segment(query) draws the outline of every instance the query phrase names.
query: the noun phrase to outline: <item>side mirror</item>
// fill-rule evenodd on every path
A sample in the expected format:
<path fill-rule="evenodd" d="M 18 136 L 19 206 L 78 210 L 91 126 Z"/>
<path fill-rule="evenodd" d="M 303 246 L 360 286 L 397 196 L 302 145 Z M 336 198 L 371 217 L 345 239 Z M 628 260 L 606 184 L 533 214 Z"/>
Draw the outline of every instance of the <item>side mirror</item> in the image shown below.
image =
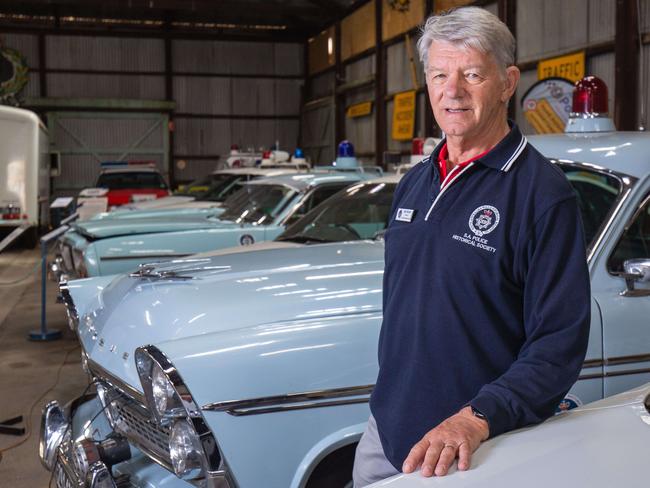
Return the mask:
<path fill-rule="evenodd" d="M 626 290 L 620 293 L 621 296 L 630 297 L 637 297 L 650 296 L 650 289 L 635 289 L 635 283 L 650 283 L 650 258 L 642 258 L 640 259 L 634 259 L 626 260 L 623 265 L 624 271 L 620 276 L 624 278 L 626 283 Z"/>

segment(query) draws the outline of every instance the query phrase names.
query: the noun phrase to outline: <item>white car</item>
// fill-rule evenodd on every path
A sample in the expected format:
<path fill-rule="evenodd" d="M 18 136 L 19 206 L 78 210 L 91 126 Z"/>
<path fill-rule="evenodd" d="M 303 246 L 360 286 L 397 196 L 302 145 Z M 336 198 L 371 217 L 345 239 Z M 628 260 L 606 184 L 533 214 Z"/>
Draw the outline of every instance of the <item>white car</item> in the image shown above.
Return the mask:
<path fill-rule="evenodd" d="M 418 472 L 397 475 L 383 481 L 372 484 L 371 488 L 431 488 L 436 487 L 463 488 L 576 487 L 604 488 L 619 487 L 647 487 L 650 479 L 650 466 L 646 458 L 650 444 L 650 383 L 643 386 L 558 415 L 538 426 L 514 431 L 484 442 L 473 455 L 471 468 L 467 471 L 457 471 L 455 464 L 447 476 L 426 478 Z"/>

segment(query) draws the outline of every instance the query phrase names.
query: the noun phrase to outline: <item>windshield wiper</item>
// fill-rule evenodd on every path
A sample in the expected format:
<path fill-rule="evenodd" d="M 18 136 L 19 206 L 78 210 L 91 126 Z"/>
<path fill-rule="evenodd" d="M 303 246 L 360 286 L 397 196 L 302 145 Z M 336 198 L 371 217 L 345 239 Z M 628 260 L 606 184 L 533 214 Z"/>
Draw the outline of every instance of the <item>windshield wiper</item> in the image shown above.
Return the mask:
<path fill-rule="evenodd" d="M 306 244 L 311 242 L 315 243 L 319 243 L 336 242 L 331 240 L 318 237 L 308 234 L 302 234 L 298 233 L 300 234 L 295 234 L 276 238 L 276 241 L 287 241 L 291 242 L 304 243 Z"/>

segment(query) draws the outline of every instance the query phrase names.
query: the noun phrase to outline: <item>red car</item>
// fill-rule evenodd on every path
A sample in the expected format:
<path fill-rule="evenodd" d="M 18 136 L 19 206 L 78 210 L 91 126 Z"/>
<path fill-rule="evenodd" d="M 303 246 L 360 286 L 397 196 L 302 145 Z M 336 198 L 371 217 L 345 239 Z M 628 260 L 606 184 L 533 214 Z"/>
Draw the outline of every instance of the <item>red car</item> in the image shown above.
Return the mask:
<path fill-rule="evenodd" d="M 169 187 L 160 173 L 153 165 L 132 164 L 114 164 L 108 165 L 102 163 L 103 168 L 97 180 L 96 187 L 109 190 L 105 195 L 108 199 L 107 204 L 109 208 L 135 202 L 163 197 L 170 195 Z"/>

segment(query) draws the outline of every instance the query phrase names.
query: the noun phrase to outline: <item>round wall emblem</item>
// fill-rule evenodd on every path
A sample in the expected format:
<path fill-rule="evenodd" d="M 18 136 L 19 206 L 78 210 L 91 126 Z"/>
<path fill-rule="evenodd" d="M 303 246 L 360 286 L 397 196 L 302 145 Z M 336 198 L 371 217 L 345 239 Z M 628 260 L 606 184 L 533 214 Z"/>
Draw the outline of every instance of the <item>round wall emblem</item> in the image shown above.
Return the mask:
<path fill-rule="evenodd" d="M 4 103 L 11 103 L 17 101 L 17 97 L 28 81 L 28 68 L 24 56 L 16 50 L 4 46 L 0 46 L 0 101 Z"/>
<path fill-rule="evenodd" d="M 255 241 L 253 236 L 249 234 L 245 234 L 240 237 L 240 244 L 244 246 L 250 245 L 254 244 Z"/>
<path fill-rule="evenodd" d="M 388 0 L 388 3 L 390 7 L 394 10 L 401 12 L 405 12 L 409 10 L 410 8 L 410 0 Z"/>
<path fill-rule="evenodd" d="M 469 228 L 477 236 L 481 237 L 493 231 L 498 225 L 500 218 L 499 211 L 494 206 L 484 205 L 473 211 L 469 219 Z"/>

